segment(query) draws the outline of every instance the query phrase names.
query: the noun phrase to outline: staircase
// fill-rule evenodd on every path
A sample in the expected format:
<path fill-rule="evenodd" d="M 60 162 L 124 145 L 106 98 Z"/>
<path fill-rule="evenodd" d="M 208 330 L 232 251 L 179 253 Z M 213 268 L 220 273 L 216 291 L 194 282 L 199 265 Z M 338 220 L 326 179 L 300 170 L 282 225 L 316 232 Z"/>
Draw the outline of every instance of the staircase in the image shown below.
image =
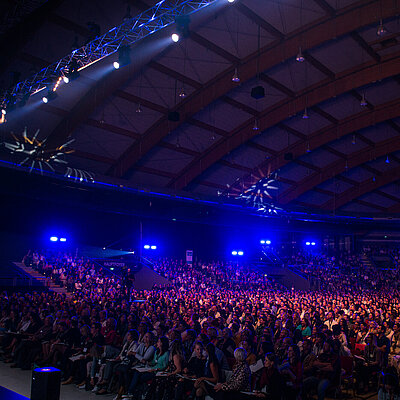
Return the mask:
<path fill-rule="evenodd" d="M 49 289 L 49 290 L 59 294 L 65 294 L 67 297 L 71 297 L 71 295 L 65 288 L 55 284 L 50 278 L 43 275 L 38 272 L 32 268 L 30 267 L 26 267 L 23 263 L 15 262 L 14 261 L 14 265 L 31 277 L 39 282 L 45 287 Z"/>
<path fill-rule="evenodd" d="M 374 267 L 374 263 L 372 261 L 366 254 L 362 253 L 360 256 L 361 265 L 362 265 L 364 269 Z"/>

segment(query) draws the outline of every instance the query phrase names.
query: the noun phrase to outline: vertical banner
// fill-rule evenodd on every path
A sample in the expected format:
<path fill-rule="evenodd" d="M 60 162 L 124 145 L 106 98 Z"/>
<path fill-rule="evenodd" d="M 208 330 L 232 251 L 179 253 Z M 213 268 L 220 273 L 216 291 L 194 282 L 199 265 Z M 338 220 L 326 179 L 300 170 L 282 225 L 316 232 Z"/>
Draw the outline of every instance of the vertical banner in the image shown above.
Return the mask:
<path fill-rule="evenodd" d="M 186 250 L 186 263 L 192 265 L 193 263 L 193 251 L 191 250 Z"/>

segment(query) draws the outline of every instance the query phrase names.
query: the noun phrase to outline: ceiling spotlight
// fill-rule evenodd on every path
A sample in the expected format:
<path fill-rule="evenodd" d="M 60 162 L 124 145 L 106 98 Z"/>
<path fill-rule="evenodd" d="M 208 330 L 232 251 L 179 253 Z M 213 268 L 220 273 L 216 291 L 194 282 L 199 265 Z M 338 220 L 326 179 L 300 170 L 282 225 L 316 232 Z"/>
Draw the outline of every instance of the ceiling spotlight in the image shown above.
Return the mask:
<path fill-rule="evenodd" d="M 186 97 L 186 93 L 184 88 L 183 86 L 179 94 L 180 99 L 181 98 L 185 98 Z"/>
<path fill-rule="evenodd" d="M 2 115 L 6 115 L 7 111 L 6 113 L 6 109 L 2 109 L 1 111 Z"/>
<path fill-rule="evenodd" d="M 66 69 L 64 69 L 62 78 L 65 84 L 66 83 L 67 84 L 72 81 L 80 77 L 79 69 L 79 65 L 78 62 L 74 57 L 68 65 Z"/>
<path fill-rule="evenodd" d="M 388 154 L 387 157 L 385 161 L 386 163 L 390 163 L 390 159 L 388 158 Z"/>
<path fill-rule="evenodd" d="M 308 142 L 307 145 L 306 152 L 309 153 L 311 152 L 310 145 Z"/>
<path fill-rule="evenodd" d="M 356 136 L 357 135 L 353 134 L 352 139 L 352 144 L 355 145 L 356 143 Z"/>
<path fill-rule="evenodd" d="M 380 22 L 379 26 L 378 26 L 376 34 L 378 35 L 376 36 L 382 36 L 386 34 L 387 32 L 386 28 L 383 26 L 383 22 L 381 18 Z"/>
<path fill-rule="evenodd" d="M 214 141 L 216 138 L 215 134 L 214 136 L 213 134 L 211 137 L 211 141 L 212 139 Z"/>
<path fill-rule="evenodd" d="M 232 81 L 236 83 L 240 82 L 240 79 L 238 75 L 238 71 L 236 67 L 235 70 L 234 74 L 232 78 Z"/>
<path fill-rule="evenodd" d="M 47 104 L 50 101 L 56 98 L 57 96 L 56 92 L 55 92 L 51 90 L 46 94 L 48 95 L 43 96 L 42 99 L 43 103 Z"/>
<path fill-rule="evenodd" d="M 112 66 L 116 69 L 118 69 L 127 65 L 131 63 L 131 58 L 130 53 L 131 49 L 129 45 L 123 45 L 119 47 L 118 52 L 118 61 L 114 61 Z"/>
<path fill-rule="evenodd" d="M 363 93 L 362 96 L 360 103 L 360 106 L 364 107 L 368 105 L 368 104 L 365 97 L 365 93 Z"/>
<path fill-rule="evenodd" d="M 299 47 L 299 51 L 296 57 L 296 61 L 298 62 L 302 62 L 301 63 L 305 61 L 305 57 L 303 56 L 301 47 Z"/>
<path fill-rule="evenodd" d="M 307 108 L 305 108 L 302 116 L 303 119 L 309 119 L 309 117 L 308 113 Z"/>
<path fill-rule="evenodd" d="M 132 17 L 130 10 L 131 12 L 131 8 L 128 4 L 126 13 L 123 19 L 124 23 L 125 22 L 131 19 Z"/>
<path fill-rule="evenodd" d="M 142 113 L 143 111 L 141 107 L 141 105 L 139 102 L 136 110 L 136 113 Z"/>
<path fill-rule="evenodd" d="M 172 41 L 176 43 L 179 41 L 180 37 L 177 33 L 173 33 L 171 36 Z"/>
<path fill-rule="evenodd" d="M 235 0 L 228 0 L 229 3 L 234 3 Z"/>
<path fill-rule="evenodd" d="M 259 120 L 255 119 L 253 129 L 255 131 L 259 130 L 258 121 Z"/>

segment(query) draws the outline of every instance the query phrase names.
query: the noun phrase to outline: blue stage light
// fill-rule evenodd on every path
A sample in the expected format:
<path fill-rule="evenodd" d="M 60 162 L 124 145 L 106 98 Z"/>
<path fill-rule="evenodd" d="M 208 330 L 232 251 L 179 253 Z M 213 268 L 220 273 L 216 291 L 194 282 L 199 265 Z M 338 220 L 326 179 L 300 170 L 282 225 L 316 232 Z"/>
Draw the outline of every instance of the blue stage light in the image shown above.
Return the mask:
<path fill-rule="evenodd" d="M 264 244 L 267 242 L 264 240 L 260 240 L 260 244 Z"/>
<path fill-rule="evenodd" d="M 52 236 L 51 238 L 50 236 L 50 241 L 55 242 L 56 242 L 58 241 L 58 237 L 54 236 Z"/>
<path fill-rule="evenodd" d="M 65 242 L 68 240 L 65 238 L 60 238 L 60 240 L 59 238 L 60 242 Z"/>
<path fill-rule="evenodd" d="M 311 243 L 307 241 L 306 244 L 308 246 L 312 245 L 311 244 Z"/>
<path fill-rule="evenodd" d="M 270 239 L 269 241 L 268 239 L 265 243 L 268 245 L 272 244 L 271 243 Z"/>
<path fill-rule="evenodd" d="M 233 252 L 232 250 L 232 255 L 235 256 L 239 255 L 238 254 L 238 253 L 235 249 Z"/>
<path fill-rule="evenodd" d="M 317 244 L 315 242 L 311 242 L 311 245 L 314 246 Z"/>
<path fill-rule="evenodd" d="M 153 250 L 157 249 L 157 246 L 156 245 L 152 245 L 151 248 Z"/>
<path fill-rule="evenodd" d="M 150 249 L 150 245 L 144 245 L 144 249 Z"/>
<path fill-rule="evenodd" d="M 244 252 L 243 251 L 239 251 L 236 253 L 240 256 L 243 256 L 244 254 Z"/>

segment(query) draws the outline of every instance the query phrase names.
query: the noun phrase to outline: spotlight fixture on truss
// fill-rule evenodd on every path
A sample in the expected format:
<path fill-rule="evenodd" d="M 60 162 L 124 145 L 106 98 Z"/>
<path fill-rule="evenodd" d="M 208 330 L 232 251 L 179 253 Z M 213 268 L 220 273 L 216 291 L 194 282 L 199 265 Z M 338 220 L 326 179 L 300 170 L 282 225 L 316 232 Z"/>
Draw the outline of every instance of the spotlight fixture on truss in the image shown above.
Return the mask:
<path fill-rule="evenodd" d="M 94 174 L 90 172 L 84 170 L 68 167 L 67 166 L 67 170 L 63 177 L 71 178 L 80 182 L 87 182 L 94 183 Z"/>
<path fill-rule="evenodd" d="M 46 142 L 47 138 L 41 141 L 37 140 L 40 130 L 38 129 L 31 139 L 27 133 L 27 129 L 26 126 L 22 134 L 22 138 L 12 134 L 15 142 L 4 142 L 5 148 L 10 151 L 11 154 L 20 154 L 25 157 L 18 165 L 20 166 L 29 165 L 29 172 L 31 172 L 36 166 L 42 174 L 45 167 L 47 167 L 54 172 L 55 170 L 51 164 L 55 163 L 62 164 L 68 164 L 63 158 L 64 155 L 74 152 L 74 150 L 67 147 L 76 139 L 71 139 L 59 146 L 54 148 L 48 146 Z"/>
<path fill-rule="evenodd" d="M 109 55 L 116 53 L 123 46 L 133 46 L 140 41 L 153 34 L 177 22 L 177 26 L 184 25 L 183 34 L 187 31 L 187 22 L 191 15 L 218 2 L 220 0 L 159 0 L 153 7 L 132 18 L 126 18 L 121 25 L 114 27 L 104 34 L 95 38 L 79 49 L 75 43 L 72 53 L 44 68 L 32 76 L 17 84 L 0 94 L 0 106 L 8 111 L 25 95 L 31 95 L 44 88 L 46 80 L 53 77 L 60 77 L 69 82 L 73 78 L 77 77 L 77 73 L 70 77 L 66 75 L 66 71 L 70 72 L 71 62 L 77 60 L 79 67 L 76 73 Z"/>

